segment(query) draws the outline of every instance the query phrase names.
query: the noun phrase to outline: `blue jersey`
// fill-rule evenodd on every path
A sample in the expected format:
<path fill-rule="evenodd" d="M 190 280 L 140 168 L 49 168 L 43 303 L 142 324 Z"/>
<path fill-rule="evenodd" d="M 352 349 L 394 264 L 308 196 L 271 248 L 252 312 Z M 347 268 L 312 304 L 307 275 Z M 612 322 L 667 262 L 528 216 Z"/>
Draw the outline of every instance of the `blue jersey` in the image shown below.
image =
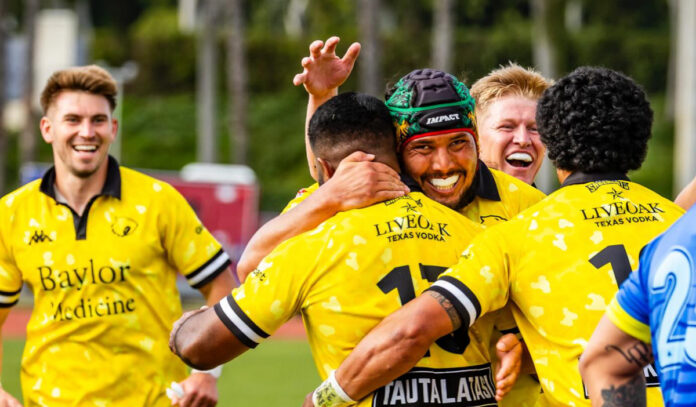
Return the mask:
<path fill-rule="evenodd" d="M 696 400 L 696 206 L 688 212 L 663 234 L 658 237 L 645 247 L 640 256 L 640 266 L 621 287 L 608 311 L 609 317 L 619 328 L 637 338 L 652 344 L 666 406 L 693 406 Z"/>

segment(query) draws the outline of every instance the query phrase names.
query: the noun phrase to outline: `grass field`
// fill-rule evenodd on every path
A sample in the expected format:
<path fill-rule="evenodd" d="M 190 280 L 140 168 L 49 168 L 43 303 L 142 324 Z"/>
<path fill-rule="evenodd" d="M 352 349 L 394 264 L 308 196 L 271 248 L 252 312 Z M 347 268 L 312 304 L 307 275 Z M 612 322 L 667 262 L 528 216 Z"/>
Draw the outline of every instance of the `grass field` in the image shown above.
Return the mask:
<path fill-rule="evenodd" d="M 306 340 L 278 340 L 270 339 L 255 349 L 244 354 L 237 359 L 225 365 L 218 386 L 220 397 L 218 405 L 222 407 L 229 406 L 250 407 L 254 406 L 275 407 L 300 406 L 306 394 L 319 384 L 319 378 Z M 17 396 L 21 393 L 19 381 L 19 367 L 24 341 L 20 339 L 3 339 L 4 348 L 2 366 L 2 385 L 10 393 Z"/>

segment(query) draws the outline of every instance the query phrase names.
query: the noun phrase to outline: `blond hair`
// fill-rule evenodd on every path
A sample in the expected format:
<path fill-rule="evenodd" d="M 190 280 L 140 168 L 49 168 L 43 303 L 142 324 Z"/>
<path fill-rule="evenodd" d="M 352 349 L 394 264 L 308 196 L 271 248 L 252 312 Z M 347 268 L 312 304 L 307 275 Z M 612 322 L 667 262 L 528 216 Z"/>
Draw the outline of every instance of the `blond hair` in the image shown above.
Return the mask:
<path fill-rule="evenodd" d="M 491 102 L 499 98 L 512 95 L 517 96 L 523 96 L 536 101 L 539 99 L 544 91 L 553 84 L 553 81 L 545 78 L 539 73 L 530 67 L 526 69 L 515 63 L 511 62 L 506 66 L 503 66 L 490 72 L 489 74 L 475 82 L 471 88 L 471 94 L 476 101 L 476 109 L 477 115 L 485 110 Z"/>
<path fill-rule="evenodd" d="M 95 65 L 89 65 L 87 66 L 75 67 L 54 72 L 48 80 L 41 94 L 40 103 L 45 114 L 59 93 L 65 90 L 80 91 L 102 96 L 106 98 L 113 112 L 116 105 L 117 85 L 115 80 L 107 71 L 100 67 Z"/>

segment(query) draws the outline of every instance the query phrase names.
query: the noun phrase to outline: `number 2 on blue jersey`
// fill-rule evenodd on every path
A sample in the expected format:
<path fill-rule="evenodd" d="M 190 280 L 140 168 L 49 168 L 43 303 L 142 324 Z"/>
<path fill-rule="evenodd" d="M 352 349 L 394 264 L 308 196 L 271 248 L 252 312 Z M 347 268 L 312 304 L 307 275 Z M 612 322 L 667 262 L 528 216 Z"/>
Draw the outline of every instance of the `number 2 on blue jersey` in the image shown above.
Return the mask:
<path fill-rule="evenodd" d="M 668 369 L 672 367 L 678 367 L 680 362 L 684 362 L 684 355 L 689 364 L 696 366 L 696 318 L 694 304 L 689 304 L 689 296 L 695 272 L 693 259 L 686 252 L 679 248 L 675 248 L 668 254 L 660 264 L 652 279 L 649 287 L 651 296 L 664 296 L 665 302 L 664 309 L 659 330 L 656 336 L 657 341 L 658 357 L 662 369 Z M 679 334 L 675 332 L 680 322 L 687 324 L 685 333 Z M 690 305 L 691 309 L 687 309 Z"/>

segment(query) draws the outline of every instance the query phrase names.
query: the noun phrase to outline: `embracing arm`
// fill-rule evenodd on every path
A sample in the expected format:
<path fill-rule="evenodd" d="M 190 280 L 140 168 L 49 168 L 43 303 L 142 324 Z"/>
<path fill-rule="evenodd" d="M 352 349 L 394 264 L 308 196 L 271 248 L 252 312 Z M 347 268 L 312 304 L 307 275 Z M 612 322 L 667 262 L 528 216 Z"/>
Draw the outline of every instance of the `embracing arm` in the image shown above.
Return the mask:
<path fill-rule="evenodd" d="M 583 381 L 587 387 L 593 406 L 646 406 L 646 386 L 642 368 L 653 361 L 652 349 L 650 345 L 623 332 L 605 315 L 601 319 L 590 340 L 580 360 L 579 366 Z"/>
<path fill-rule="evenodd" d="M 335 375 L 339 384 L 352 399 L 358 400 L 407 372 L 419 361 L 434 341 L 458 328 L 461 323 L 460 318 L 448 300 L 438 293 L 429 291 L 410 302 L 386 318 L 371 331 L 342 363 Z"/>
<path fill-rule="evenodd" d="M 342 160 L 332 177 L 305 200 L 290 210 L 269 221 L 254 234 L 244 251 L 237 265 L 237 274 L 242 283 L 266 255 L 282 242 L 301 233 L 311 230 L 338 212 L 363 207 L 382 201 L 405 195 L 410 191 L 400 180 L 398 173 L 388 166 L 378 162 L 373 162 L 374 155 L 357 151 Z"/>
<path fill-rule="evenodd" d="M 187 312 L 174 324 L 170 337 L 169 346 L 172 351 L 191 367 L 198 369 L 210 369 L 235 358 L 249 349 L 227 328 L 216 314 L 214 308 L 205 308 Z"/>

